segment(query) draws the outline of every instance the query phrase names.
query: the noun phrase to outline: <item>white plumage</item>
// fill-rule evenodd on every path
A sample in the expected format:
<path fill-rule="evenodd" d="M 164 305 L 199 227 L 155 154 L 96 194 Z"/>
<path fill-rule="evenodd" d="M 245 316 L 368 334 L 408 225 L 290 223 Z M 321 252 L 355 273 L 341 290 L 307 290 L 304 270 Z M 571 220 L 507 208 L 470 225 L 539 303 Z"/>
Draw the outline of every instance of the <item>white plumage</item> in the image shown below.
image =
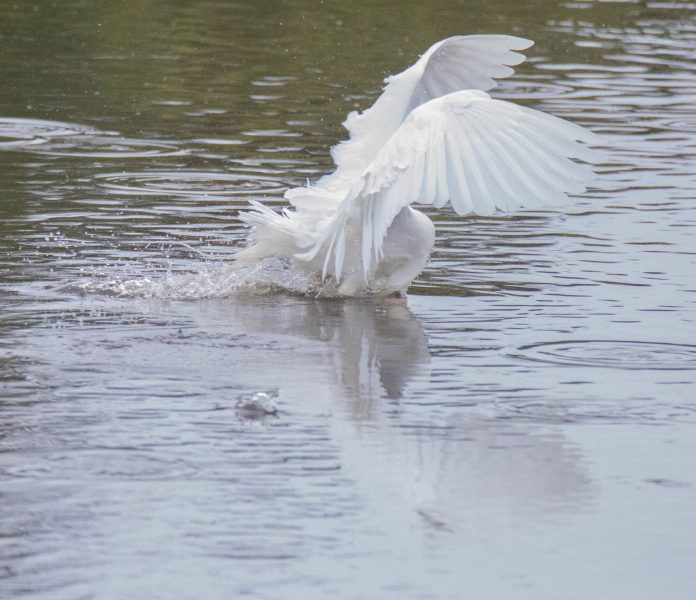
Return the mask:
<path fill-rule="evenodd" d="M 315 273 L 333 293 L 347 296 L 404 292 L 426 263 L 434 242 L 434 227 L 429 218 L 409 206 L 416 203 L 442 208 L 449 201 L 456 213 L 488 215 L 498 211 L 554 207 L 565 203 L 568 193 L 581 194 L 594 175 L 591 169 L 577 161 L 596 162 L 597 154 L 587 146 L 597 139 L 590 131 L 556 117 L 490 97 L 485 91 L 496 87 L 494 79 L 512 75 L 512 66 L 524 61 L 524 56 L 514 51 L 528 48 L 533 42 L 521 38 L 498 35 L 453 36 L 434 44 L 410 69 L 386 79 L 386 88 L 372 107 L 362 113 L 351 112 L 344 123 L 350 138 L 331 149 L 337 169 L 311 186 L 287 190 L 285 197 L 294 208 L 279 214 L 257 202 L 239 218 L 253 227 L 253 242 L 234 257 L 243 264 L 273 256 L 290 258 L 296 268 Z"/>

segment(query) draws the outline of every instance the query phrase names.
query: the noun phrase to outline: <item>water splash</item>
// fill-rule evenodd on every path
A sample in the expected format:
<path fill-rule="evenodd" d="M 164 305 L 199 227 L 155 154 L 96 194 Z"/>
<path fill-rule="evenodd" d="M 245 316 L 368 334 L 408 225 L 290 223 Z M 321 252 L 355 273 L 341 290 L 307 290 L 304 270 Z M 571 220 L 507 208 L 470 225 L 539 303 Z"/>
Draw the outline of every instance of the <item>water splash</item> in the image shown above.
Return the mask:
<path fill-rule="evenodd" d="M 93 273 L 91 278 L 66 286 L 82 293 L 90 293 L 121 297 L 178 300 L 194 300 L 240 296 L 281 294 L 316 298 L 333 299 L 344 297 L 333 279 L 324 280 L 316 273 L 310 273 L 295 267 L 289 258 L 266 258 L 252 265 L 241 266 L 221 255 L 201 253 L 209 262 L 195 263 L 195 271 L 172 270 L 177 266 L 170 263 L 166 271 L 156 273 L 150 276 L 130 273 L 117 276 L 101 271 Z M 386 279 L 377 277 L 364 292 L 354 297 L 379 298 L 396 295 L 390 292 L 384 293 L 388 288 Z M 212 265 L 209 260 L 224 261 L 222 265 Z"/>
<path fill-rule="evenodd" d="M 331 295 L 330 291 L 318 281 L 316 277 L 296 269 L 287 261 L 276 259 L 266 259 L 252 266 L 238 267 L 234 264 L 216 265 L 212 266 L 204 263 L 202 268 L 195 272 L 179 273 L 169 271 L 160 275 L 131 277 L 97 276 L 79 283 L 75 286 L 81 293 L 92 293 L 123 297 L 177 300 L 193 300 L 213 298 L 223 298 L 244 295 L 260 295 L 278 293 L 286 293 L 294 295 L 323 296 Z"/>

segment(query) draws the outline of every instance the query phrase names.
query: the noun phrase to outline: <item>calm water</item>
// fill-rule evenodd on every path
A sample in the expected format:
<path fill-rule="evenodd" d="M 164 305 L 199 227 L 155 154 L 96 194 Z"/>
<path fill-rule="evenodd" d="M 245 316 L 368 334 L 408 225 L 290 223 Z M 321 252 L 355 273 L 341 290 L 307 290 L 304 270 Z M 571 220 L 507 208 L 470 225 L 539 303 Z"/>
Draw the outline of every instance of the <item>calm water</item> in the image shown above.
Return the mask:
<path fill-rule="evenodd" d="M 585 600 L 590 598 L 687 600 L 696 595 L 696 4 L 688 2 L 451 2 L 258 2 L 81 1 L 4 3 L 0 27 L 0 597 L 9 599 L 258 598 Z M 486 219 L 439 215 L 435 256 L 405 302 L 321 301 L 292 294 L 304 285 L 269 263 L 241 277 L 182 245 L 224 256 L 245 238 L 236 215 L 250 198 L 280 203 L 283 191 L 330 170 L 328 147 L 341 138 L 340 122 L 348 110 L 370 106 L 385 75 L 403 69 L 434 41 L 451 34 L 507 32 L 537 40 L 517 77 L 503 82 L 497 95 L 574 120 L 605 136 L 609 155 L 596 188 L 560 213 L 541 212 Z M 253 398 L 273 399 L 278 413 L 265 415 L 238 407 Z"/>

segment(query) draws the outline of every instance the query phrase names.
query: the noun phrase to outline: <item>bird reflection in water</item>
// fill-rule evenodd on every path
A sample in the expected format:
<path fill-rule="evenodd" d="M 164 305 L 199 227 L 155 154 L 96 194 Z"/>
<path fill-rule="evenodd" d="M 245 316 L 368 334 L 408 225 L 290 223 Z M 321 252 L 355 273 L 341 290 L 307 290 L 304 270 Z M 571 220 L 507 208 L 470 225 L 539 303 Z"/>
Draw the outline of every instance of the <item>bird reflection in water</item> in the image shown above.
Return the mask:
<path fill-rule="evenodd" d="M 452 365 L 432 364 L 426 332 L 404 300 L 313 301 L 293 298 L 276 299 L 272 304 L 267 298 L 236 302 L 226 311 L 246 334 L 298 338 L 312 343 L 280 360 L 263 365 L 269 380 L 277 382 L 282 418 L 292 419 L 294 410 L 321 397 L 320 408 L 330 415 L 331 439 L 340 446 L 343 473 L 350 474 L 374 513 L 393 520 L 396 505 L 401 517 L 429 530 L 486 530 L 503 528 L 586 504 L 592 497 L 592 485 L 585 471 L 583 460 L 558 427 L 510 415 L 494 390 L 487 392 L 475 384 L 476 370 L 459 373 L 460 388 L 443 390 L 439 398 L 432 393 L 437 369 L 449 369 Z"/>
<path fill-rule="evenodd" d="M 379 302 L 370 300 L 328 301 L 299 298 L 252 298 L 238 301 L 224 308 L 225 315 L 232 318 L 238 328 L 246 334 L 287 336 L 321 344 L 320 363 L 331 366 L 334 374 L 332 382 L 340 396 L 358 401 L 362 408 L 356 410 L 356 416 L 370 414 L 369 404 L 383 396 L 391 400 L 399 400 L 406 392 L 410 381 L 417 377 L 427 381 L 429 375 L 430 355 L 426 336 L 422 326 L 403 298 L 390 298 Z M 308 386 L 312 385 L 312 371 L 316 371 L 321 365 L 312 361 L 315 355 L 311 350 L 309 363 L 303 366 Z M 294 355 L 291 361 L 303 362 L 303 356 Z"/>

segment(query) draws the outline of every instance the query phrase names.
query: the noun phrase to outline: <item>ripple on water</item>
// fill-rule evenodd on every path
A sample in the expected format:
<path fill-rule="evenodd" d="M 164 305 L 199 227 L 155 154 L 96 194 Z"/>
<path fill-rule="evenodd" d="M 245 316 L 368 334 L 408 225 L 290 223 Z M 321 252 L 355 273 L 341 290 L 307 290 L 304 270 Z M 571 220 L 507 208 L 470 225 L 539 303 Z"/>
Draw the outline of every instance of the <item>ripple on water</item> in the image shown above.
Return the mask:
<path fill-rule="evenodd" d="M 188 150 L 179 147 L 176 143 L 153 140 L 136 139 L 121 137 L 116 132 L 100 131 L 87 125 L 48 120 L 19 118 L 0 118 L 0 149 L 22 149 L 43 155 L 94 158 L 142 158 L 160 156 L 188 155 Z"/>
<path fill-rule="evenodd" d="M 43 462 L 27 460 L 20 465 L 7 467 L 4 471 L 5 475 L 14 478 L 34 479 L 52 475 L 60 475 L 61 479 L 76 480 L 84 478 L 145 480 L 158 479 L 173 479 L 191 475 L 195 470 L 180 459 L 159 454 L 131 449 L 126 447 L 116 447 L 112 448 L 87 448 L 67 453 L 57 453 L 53 455 L 49 466 Z"/>
<path fill-rule="evenodd" d="M 63 157 L 82 157 L 95 159 L 122 158 L 139 158 L 186 155 L 190 151 L 179 147 L 174 142 L 168 142 L 127 138 L 102 134 L 87 137 L 82 136 L 56 141 L 48 147 L 42 146 L 34 151 L 44 155 Z"/>
<path fill-rule="evenodd" d="M 0 118 L 0 148 L 14 148 L 48 143 L 50 139 L 74 136 L 96 134 L 97 130 L 91 127 L 79 124 L 47 120 L 24 118 Z"/>
<path fill-rule="evenodd" d="M 517 358 L 560 365 L 570 365 L 590 367 L 601 367 L 631 370 L 689 370 L 696 369 L 696 345 L 670 343 L 621 340 L 579 340 L 575 341 L 546 342 L 523 346 L 511 355 Z"/>
<path fill-rule="evenodd" d="M 165 171 L 161 170 L 107 173 L 96 176 L 98 184 L 113 193 L 129 196 L 161 196 L 202 197 L 239 195 L 244 194 L 271 194 L 281 192 L 285 187 L 277 176 L 267 172 L 261 173 L 240 172 L 236 173 L 222 173 L 214 171 L 196 171 L 181 169 L 174 171 Z"/>

